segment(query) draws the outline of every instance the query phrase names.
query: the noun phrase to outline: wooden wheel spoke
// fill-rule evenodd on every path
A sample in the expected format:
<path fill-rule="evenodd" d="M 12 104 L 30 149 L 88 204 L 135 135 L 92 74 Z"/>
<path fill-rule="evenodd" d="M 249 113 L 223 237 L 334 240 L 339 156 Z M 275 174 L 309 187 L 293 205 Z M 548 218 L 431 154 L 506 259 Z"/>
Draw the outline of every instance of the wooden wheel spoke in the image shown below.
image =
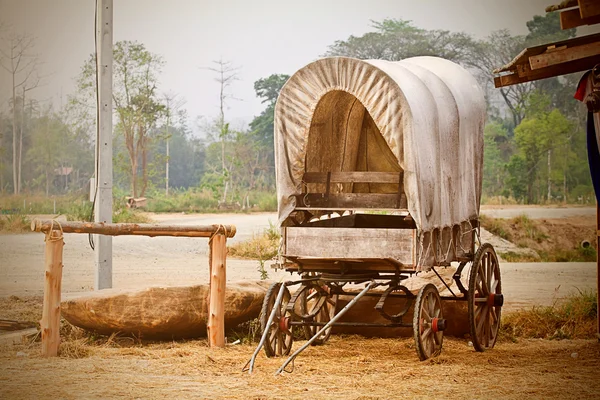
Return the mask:
<path fill-rule="evenodd" d="M 491 321 L 490 322 L 492 325 L 499 321 L 496 313 L 495 307 L 490 307 L 490 311 L 489 313 L 491 317 Z"/>
<path fill-rule="evenodd" d="M 422 312 L 424 318 L 422 318 L 428 322 L 431 321 L 432 318 L 428 312 L 429 311 L 425 308 L 422 308 L 421 312 Z"/>
<path fill-rule="evenodd" d="M 485 305 L 480 308 L 480 314 L 483 313 L 483 315 L 480 315 L 480 317 L 477 323 L 477 332 L 480 333 L 482 332 L 483 325 L 485 321 L 485 314 L 487 309 L 487 305 Z"/>
<path fill-rule="evenodd" d="M 273 343 L 276 339 L 277 334 L 278 330 L 277 326 L 272 328 L 272 332 L 269 336 L 269 341 Z"/>
<path fill-rule="evenodd" d="M 318 295 L 320 294 L 316 291 L 312 291 L 314 292 L 309 293 L 306 298 L 307 303 L 308 302 L 312 300 Z"/>
<path fill-rule="evenodd" d="M 282 355 L 283 353 L 283 336 L 282 332 L 278 330 L 277 333 L 277 353 L 278 355 Z"/>
<path fill-rule="evenodd" d="M 415 303 L 413 322 L 413 334 L 416 344 L 416 351 L 421 361 L 425 360 L 439 353 L 442 347 L 443 335 L 443 331 L 434 332 L 433 327 L 432 318 L 442 318 L 441 301 L 437 288 L 432 284 L 426 284 L 418 293 Z"/>
<path fill-rule="evenodd" d="M 476 265 L 476 269 L 471 271 L 469 278 L 469 316 L 470 332 L 473 344 L 476 351 L 483 351 L 494 346 L 500 324 L 500 318 L 501 308 L 492 305 L 488 305 L 488 301 L 492 300 L 491 295 L 501 295 L 501 280 L 498 259 L 492 245 L 488 243 L 484 243 L 477 251 L 473 259 L 473 264 Z"/>

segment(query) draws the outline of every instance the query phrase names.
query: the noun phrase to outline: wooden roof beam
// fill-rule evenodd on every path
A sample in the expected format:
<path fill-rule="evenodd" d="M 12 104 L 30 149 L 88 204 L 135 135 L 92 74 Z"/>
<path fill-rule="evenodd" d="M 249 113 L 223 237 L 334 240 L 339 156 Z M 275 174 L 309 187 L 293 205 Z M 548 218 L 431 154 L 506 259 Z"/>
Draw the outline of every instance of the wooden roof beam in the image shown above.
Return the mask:
<path fill-rule="evenodd" d="M 575 47 L 551 50 L 548 51 L 539 55 L 533 55 L 529 57 L 529 62 L 531 70 L 535 70 L 559 64 L 595 56 L 600 54 L 600 41 L 591 43 Z"/>
<path fill-rule="evenodd" d="M 570 10 L 562 11 L 560 14 L 560 22 L 562 30 L 570 29 L 585 25 L 592 25 L 600 23 L 600 14 L 598 15 L 590 16 L 585 18 L 581 17 L 580 9 L 572 9 Z M 600 5 L 600 1 L 598 4 Z"/>
<path fill-rule="evenodd" d="M 546 67 L 534 70 L 531 70 L 528 65 L 523 65 L 519 71 L 511 74 L 503 75 L 494 78 L 494 83 L 496 88 L 543 79 L 587 70 L 597 64 L 600 64 L 600 54 L 596 54 L 596 55 Z"/>
<path fill-rule="evenodd" d="M 578 0 L 580 15 L 582 19 L 590 18 L 596 16 L 600 16 L 600 0 Z"/>

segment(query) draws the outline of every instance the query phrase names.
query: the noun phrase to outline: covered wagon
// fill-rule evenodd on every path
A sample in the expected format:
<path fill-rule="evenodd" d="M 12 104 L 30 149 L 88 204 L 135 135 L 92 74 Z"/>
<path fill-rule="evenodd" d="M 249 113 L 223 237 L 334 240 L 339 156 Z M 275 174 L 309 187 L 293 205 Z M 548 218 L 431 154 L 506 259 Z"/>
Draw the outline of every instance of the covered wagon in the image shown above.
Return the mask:
<path fill-rule="evenodd" d="M 259 349 L 264 346 L 267 356 L 281 356 L 290 353 L 294 329 L 304 330 L 308 342 L 288 359 L 280 371 L 307 345 L 325 342 L 340 316 L 361 297 L 368 294 L 381 296 L 375 308 L 390 324 L 377 324 L 382 327 L 412 326 L 418 355 L 421 361 L 440 353 L 447 316 L 442 316 L 441 297 L 435 285 L 427 284 L 415 296 L 401 282 L 413 274 L 457 264 L 451 298 L 468 301 L 470 331 L 475 349 L 480 351 L 495 346 L 503 300 L 498 259 L 492 246 L 479 241 L 479 213 L 482 179 L 485 103 L 482 91 L 468 71 L 451 61 L 434 57 L 417 57 L 395 62 L 334 57 L 318 60 L 297 71 L 281 90 L 275 110 L 275 149 L 279 224 L 282 228 L 279 268 L 298 273 L 301 279 L 274 284 L 266 296 L 261 317 L 263 336 Z M 405 296 L 407 307 L 391 316 L 384 309 L 386 298 Z M 337 310 L 337 297 L 343 293 L 356 296 L 344 309 Z M 412 309 L 414 318 L 409 322 L 402 318 Z"/>

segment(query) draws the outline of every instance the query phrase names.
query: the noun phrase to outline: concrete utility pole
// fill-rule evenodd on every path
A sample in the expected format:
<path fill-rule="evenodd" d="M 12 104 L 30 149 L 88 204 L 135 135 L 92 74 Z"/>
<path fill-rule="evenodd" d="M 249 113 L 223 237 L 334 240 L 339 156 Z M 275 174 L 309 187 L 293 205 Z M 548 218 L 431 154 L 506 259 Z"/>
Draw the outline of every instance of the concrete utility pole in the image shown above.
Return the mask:
<path fill-rule="evenodd" d="M 112 188 L 113 184 L 112 169 L 112 83 L 113 61 L 113 0 L 98 0 L 98 5 L 96 27 L 96 47 L 98 79 L 97 86 L 98 105 L 99 109 L 97 125 L 98 132 L 96 140 L 96 200 L 94 214 L 94 221 L 112 223 Z M 95 245 L 95 290 L 103 289 L 112 287 L 112 236 L 95 235 L 94 239 Z"/>

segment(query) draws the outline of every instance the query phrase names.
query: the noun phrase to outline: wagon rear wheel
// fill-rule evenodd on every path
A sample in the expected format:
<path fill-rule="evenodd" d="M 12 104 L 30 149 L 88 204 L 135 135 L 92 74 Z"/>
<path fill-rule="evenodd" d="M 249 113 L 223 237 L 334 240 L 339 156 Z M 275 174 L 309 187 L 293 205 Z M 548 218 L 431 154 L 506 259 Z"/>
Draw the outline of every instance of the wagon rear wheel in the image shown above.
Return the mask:
<path fill-rule="evenodd" d="M 320 323 L 328 323 L 335 315 L 337 307 L 338 295 L 331 295 L 325 289 L 317 287 L 309 287 L 303 291 L 301 302 L 301 311 L 303 315 L 308 315 L 315 314 L 312 321 Z M 329 339 L 331 332 L 331 327 L 319 335 L 311 345 L 319 345 L 323 344 Z M 324 326 L 304 326 L 305 339 L 309 340 Z"/>
<path fill-rule="evenodd" d="M 481 352 L 494 347 L 500 326 L 501 310 L 503 303 L 503 297 L 501 287 L 501 279 L 498 258 L 491 244 L 485 243 L 478 250 L 474 257 L 469 277 L 468 308 L 471 340 L 476 351 Z"/>
<path fill-rule="evenodd" d="M 269 288 L 263 301 L 260 317 L 261 335 L 268 329 L 269 332 L 264 345 L 265 352 L 268 357 L 280 356 L 284 356 L 289 354 L 292 347 L 293 339 L 292 327 L 290 323 L 291 319 L 291 313 L 286 311 L 286 307 L 291 298 L 290 293 L 286 286 L 284 290 L 283 297 L 280 305 L 276 307 L 276 311 L 274 319 L 270 326 L 267 325 L 270 315 L 273 309 L 282 283 L 274 283 Z"/>
<path fill-rule="evenodd" d="M 443 318 L 441 300 L 437 288 L 432 284 L 426 284 L 419 292 L 416 299 L 413 320 L 413 333 L 416 345 L 416 350 L 420 360 L 423 361 L 435 356 L 439 355 L 442 349 L 443 337 L 443 331 L 447 322 Z"/>

